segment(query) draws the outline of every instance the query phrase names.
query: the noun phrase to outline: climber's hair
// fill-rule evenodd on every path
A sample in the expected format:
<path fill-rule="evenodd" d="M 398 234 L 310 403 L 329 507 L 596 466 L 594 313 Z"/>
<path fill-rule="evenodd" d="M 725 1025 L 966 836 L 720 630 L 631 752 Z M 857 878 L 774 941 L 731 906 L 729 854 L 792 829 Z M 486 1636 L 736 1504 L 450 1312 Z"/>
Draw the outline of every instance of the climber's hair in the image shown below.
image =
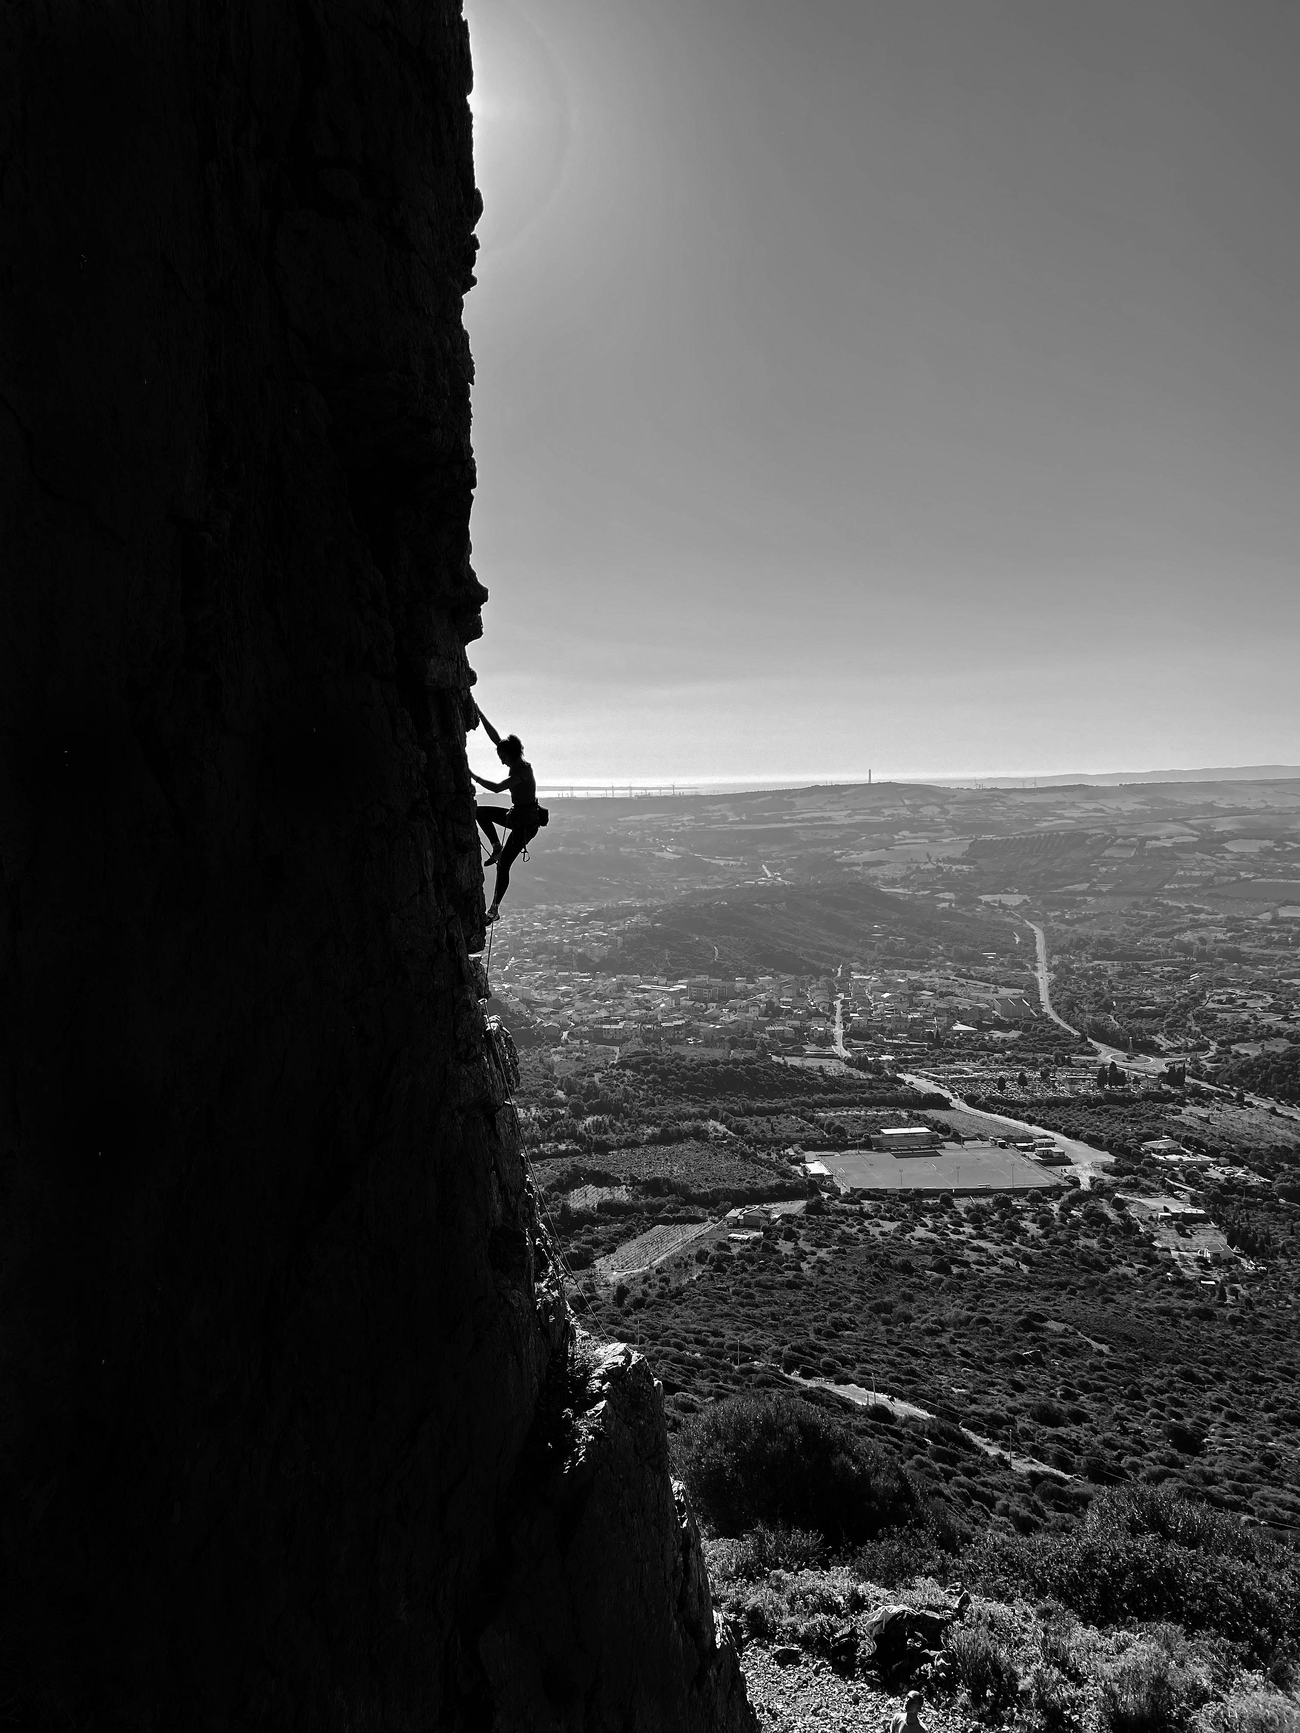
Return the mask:
<path fill-rule="evenodd" d="M 516 762 L 522 758 L 523 754 L 522 744 L 518 736 L 511 734 L 501 741 L 498 749 L 501 757 L 508 762 Z"/>

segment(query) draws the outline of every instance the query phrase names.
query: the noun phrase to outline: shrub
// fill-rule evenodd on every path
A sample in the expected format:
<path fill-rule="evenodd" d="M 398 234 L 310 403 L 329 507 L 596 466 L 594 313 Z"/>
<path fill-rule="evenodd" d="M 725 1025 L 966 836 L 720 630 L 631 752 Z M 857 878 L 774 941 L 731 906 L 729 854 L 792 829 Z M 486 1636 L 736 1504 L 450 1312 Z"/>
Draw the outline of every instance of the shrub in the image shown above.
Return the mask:
<path fill-rule="evenodd" d="M 953 1451 L 968 1454 L 978 1454 L 978 1446 L 964 1433 L 959 1425 L 947 1419 L 935 1416 L 925 1422 L 923 1428 L 926 1436 L 935 1442 L 945 1446 Z"/>
<path fill-rule="evenodd" d="M 853 1569 L 864 1580 L 890 1589 L 911 1583 L 920 1575 L 949 1574 L 952 1562 L 949 1548 L 942 1545 L 937 1535 L 928 1523 L 925 1527 L 891 1531 L 858 1549 L 853 1556 Z"/>
<path fill-rule="evenodd" d="M 1090 1670 L 1089 1645 L 1076 1621 L 1063 1612 L 1046 1618 L 1039 1631 L 1039 1649 L 1042 1665 L 1048 1672 L 1056 1672 L 1073 1682 L 1080 1683 L 1087 1677 Z"/>
<path fill-rule="evenodd" d="M 1117 1526 L 1130 1536 L 1154 1535 L 1187 1549 L 1249 1560 L 1255 1558 L 1259 1549 L 1259 1539 L 1228 1514 L 1167 1488 L 1134 1487 L 1099 1497 L 1093 1508 L 1093 1527 Z"/>
<path fill-rule="evenodd" d="M 950 1628 L 945 1638 L 944 1651 L 951 1659 L 954 1670 L 974 1705 L 992 1714 L 1013 1702 L 1018 1692 L 1019 1679 L 1015 1663 L 1008 1649 L 981 1620 Z"/>
<path fill-rule="evenodd" d="M 1028 1705 L 1034 1722 L 1047 1733 L 1066 1733 L 1080 1724 L 1081 1695 L 1058 1668 L 1040 1661 L 1032 1666 L 1026 1678 Z"/>
<path fill-rule="evenodd" d="M 1300 1695 L 1300 1644 L 1294 1634 L 1280 1640 L 1267 1662 L 1265 1674 L 1270 1684 L 1282 1691 L 1288 1691 L 1295 1695 Z"/>
<path fill-rule="evenodd" d="M 827 1543 L 821 1534 L 806 1530 L 773 1528 L 761 1523 L 736 1539 L 718 1543 L 726 1548 L 725 1575 L 748 1580 L 764 1578 L 773 1570 L 797 1571 L 816 1568 L 824 1562 Z"/>
<path fill-rule="evenodd" d="M 744 1394 L 722 1401 L 691 1418 L 674 1439 L 679 1468 L 697 1510 L 720 1534 L 736 1536 L 763 1523 L 771 1528 L 813 1530 L 835 1544 L 861 1544 L 886 1530 L 914 1521 L 919 1513 L 915 1493 L 894 1459 L 874 1443 L 859 1436 L 848 1423 L 794 1396 Z"/>
<path fill-rule="evenodd" d="M 1067 1417 L 1060 1405 L 1049 1399 L 1040 1399 L 1032 1404 L 1029 1409 L 1029 1417 L 1036 1422 L 1045 1426 L 1054 1428 L 1066 1425 Z"/>
<path fill-rule="evenodd" d="M 1248 1645 L 1260 1659 L 1268 1661 L 1300 1620 L 1300 1557 L 1224 1514 L 1163 1487 L 1127 1487 L 1099 1490 L 1081 1528 L 1071 1535 L 988 1536 L 971 1552 L 969 1573 L 991 1591 L 1013 1594 L 1029 1589 L 1058 1601 L 1092 1623 L 1109 1624 L 1125 1618 L 1174 1620 L 1189 1629 L 1208 1631 Z"/>
<path fill-rule="evenodd" d="M 1259 1690 L 1235 1694 L 1206 1717 L 1216 1733 L 1300 1733 L 1300 1708 L 1291 1698 L 1272 1691 Z"/>
<path fill-rule="evenodd" d="M 815 1614 L 797 1624 L 795 1635 L 799 1646 L 807 1652 L 825 1655 L 831 1653 L 841 1623 L 829 1614 L 823 1612 Z"/>
<path fill-rule="evenodd" d="M 1182 1422 L 1169 1422 L 1166 1427 L 1166 1435 L 1177 1450 L 1185 1454 L 1199 1454 L 1203 1451 L 1206 1441 L 1204 1431 L 1196 1425 Z"/>
<path fill-rule="evenodd" d="M 791 1614 L 804 1618 L 819 1614 L 828 1614 L 841 1621 L 847 1613 L 861 1610 L 866 1604 L 865 1588 L 843 1569 L 833 1568 L 785 1573 L 769 1579 L 770 1583 L 779 1585 Z"/>
<path fill-rule="evenodd" d="M 743 1603 L 742 1615 L 746 1631 L 752 1637 L 770 1641 L 777 1635 L 784 1615 L 784 1606 L 777 1594 L 770 1588 L 763 1586 L 752 1591 Z"/>
<path fill-rule="evenodd" d="M 1130 1652 L 1113 1672 L 1101 1682 L 1100 1725 L 1110 1733 L 1175 1733 L 1188 1722 L 1191 1704 L 1181 1685 L 1180 1675 L 1168 1656 L 1158 1647 L 1144 1647 Z"/>

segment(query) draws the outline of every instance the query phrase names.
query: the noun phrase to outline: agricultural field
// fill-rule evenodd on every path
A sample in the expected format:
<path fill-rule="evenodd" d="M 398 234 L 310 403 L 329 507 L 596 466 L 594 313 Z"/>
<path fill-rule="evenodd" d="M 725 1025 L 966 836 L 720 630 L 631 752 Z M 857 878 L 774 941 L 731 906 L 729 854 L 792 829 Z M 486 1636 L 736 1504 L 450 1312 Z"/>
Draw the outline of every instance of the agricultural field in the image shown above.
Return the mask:
<path fill-rule="evenodd" d="M 525 1052 L 522 1085 L 517 1096 L 524 1146 L 543 1208 L 563 1231 L 570 1259 L 579 1269 L 607 1256 L 622 1243 L 658 1227 L 675 1228 L 721 1214 L 733 1206 L 807 1198 L 810 1192 L 802 1151 L 836 1136 L 847 1145 L 849 1124 L 860 1139 L 884 1123 L 925 1122 L 924 1110 L 940 1099 L 901 1082 L 852 1072 L 835 1077 L 755 1060 L 686 1060 L 649 1056 L 612 1069 L 576 1068 L 559 1071 L 547 1059 Z"/>

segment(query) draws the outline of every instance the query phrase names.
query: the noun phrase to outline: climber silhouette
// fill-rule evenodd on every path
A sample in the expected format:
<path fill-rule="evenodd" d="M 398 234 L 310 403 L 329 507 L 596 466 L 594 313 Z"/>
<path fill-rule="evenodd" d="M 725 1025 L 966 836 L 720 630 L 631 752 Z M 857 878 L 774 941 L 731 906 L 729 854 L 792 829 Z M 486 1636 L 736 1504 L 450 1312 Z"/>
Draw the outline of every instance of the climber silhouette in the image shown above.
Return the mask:
<path fill-rule="evenodd" d="M 508 788 L 511 798 L 511 807 L 481 806 L 477 808 L 477 821 L 492 846 L 484 865 L 497 867 L 493 900 L 486 916 L 487 925 L 498 920 L 501 901 L 509 887 L 511 866 L 549 819 L 546 809 L 538 805 L 534 772 L 524 756 L 521 742 L 516 735 L 507 736 L 504 741 L 480 709 L 476 713 L 509 773 L 504 780 L 496 783 L 471 771 L 472 779 L 486 790 L 498 793 Z M 498 824 L 510 832 L 503 846 L 496 829 Z"/>

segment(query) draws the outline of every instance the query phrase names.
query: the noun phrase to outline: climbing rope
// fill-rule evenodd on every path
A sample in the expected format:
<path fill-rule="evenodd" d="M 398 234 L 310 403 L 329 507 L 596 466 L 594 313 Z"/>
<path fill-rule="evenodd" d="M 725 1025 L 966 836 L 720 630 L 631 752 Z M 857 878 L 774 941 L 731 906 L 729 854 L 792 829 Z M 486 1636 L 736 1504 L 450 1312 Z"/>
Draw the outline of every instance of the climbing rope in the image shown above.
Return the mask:
<path fill-rule="evenodd" d="M 496 922 L 489 927 L 487 958 L 485 965 L 485 971 L 490 989 L 490 973 L 492 953 Z M 481 861 L 486 861 L 487 857 L 485 852 L 486 840 L 480 831 L 479 837 L 481 854 Z"/>
<path fill-rule="evenodd" d="M 579 1280 L 564 1255 L 560 1235 L 535 1176 L 533 1166 L 521 1144 L 521 1152 L 528 1175 L 531 1181 L 539 1210 L 550 1233 L 554 1260 L 560 1276 L 560 1285 L 567 1301 L 572 1290 L 581 1291 Z M 596 1336 L 605 1347 L 618 1346 L 617 1339 L 610 1336 L 600 1323 L 584 1293 L 587 1309 L 581 1316 L 586 1330 Z"/>
<path fill-rule="evenodd" d="M 539 1209 L 550 1235 L 553 1261 L 557 1269 L 561 1290 L 567 1302 L 572 1291 L 583 1292 L 578 1278 L 564 1255 L 560 1235 L 535 1174 L 533 1166 L 521 1141 L 520 1151 Z M 592 1302 L 582 1293 L 586 1309 L 582 1315 L 585 1330 L 596 1336 L 605 1348 L 620 1345 L 617 1339 L 609 1335 L 596 1316 Z M 485 971 L 490 991 L 490 970 L 497 922 L 489 927 Z M 486 860 L 486 839 L 480 834 L 481 859 Z M 526 847 L 521 858 L 527 862 L 528 856 Z"/>

